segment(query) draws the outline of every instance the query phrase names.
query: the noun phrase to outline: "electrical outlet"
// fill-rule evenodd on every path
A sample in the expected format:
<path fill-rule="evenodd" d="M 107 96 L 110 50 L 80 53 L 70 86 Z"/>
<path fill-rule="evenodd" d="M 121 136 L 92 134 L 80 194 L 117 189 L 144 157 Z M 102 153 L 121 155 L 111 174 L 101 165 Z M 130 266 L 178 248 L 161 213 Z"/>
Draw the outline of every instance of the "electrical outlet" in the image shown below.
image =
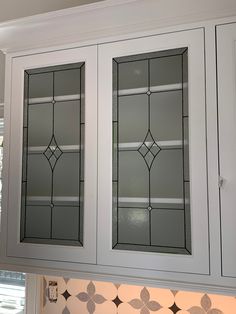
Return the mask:
<path fill-rule="evenodd" d="M 57 281 L 49 281 L 48 290 L 48 298 L 51 304 L 52 303 L 56 303 L 58 298 L 58 285 Z"/>

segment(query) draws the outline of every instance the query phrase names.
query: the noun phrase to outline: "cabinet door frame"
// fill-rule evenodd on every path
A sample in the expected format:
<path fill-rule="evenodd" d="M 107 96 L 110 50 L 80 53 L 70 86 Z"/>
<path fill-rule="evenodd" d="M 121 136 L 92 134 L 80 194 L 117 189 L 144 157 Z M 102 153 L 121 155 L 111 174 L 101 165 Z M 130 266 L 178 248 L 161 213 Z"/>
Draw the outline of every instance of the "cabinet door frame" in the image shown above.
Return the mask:
<path fill-rule="evenodd" d="M 204 29 L 199 29 L 171 33 L 101 45 L 98 51 L 99 55 L 98 68 L 98 88 L 99 92 L 98 107 L 98 263 L 102 265 L 108 265 L 168 271 L 205 274 L 209 274 L 209 256 L 208 213 L 207 184 L 206 143 L 206 126 L 205 85 Z M 119 250 L 112 250 L 112 58 L 177 48 L 188 47 L 189 81 L 189 104 L 190 164 L 191 185 L 190 187 L 191 203 L 192 255 L 185 255 L 161 253 L 153 253 Z"/>
<path fill-rule="evenodd" d="M 222 263 L 221 268 L 222 276 L 229 277 L 236 277 L 236 273 L 235 264 L 236 260 L 235 237 L 235 221 L 236 217 L 235 202 L 236 180 L 235 169 L 236 146 L 234 143 L 234 139 L 236 130 L 235 126 L 236 108 L 235 104 L 236 98 L 236 23 L 230 23 L 232 24 L 219 25 L 216 27 L 217 51 L 217 68 L 218 90 L 218 110 L 219 132 L 219 163 L 220 175 L 223 179 L 220 191 L 220 203 L 221 225 L 221 239 Z"/>
<path fill-rule="evenodd" d="M 5 122 L 6 140 L 4 146 L 10 149 L 4 155 L 5 178 L 7 187 L 4 189 L 5 197 L 3 204 L 3 211 L 7 214 L 6 249 L 6 257 L 20 257 L 36 259 L 88 263 L 96 263 L 96 206 L 97 192 L 96 188 L 97 168 L 97 102 L 97 46 L 85 47 L 17 57 L 11 59 L 11 89 L 9 93 L 9 99 L 6 99 L 6 104 L 10 106 L 6 112 Z M 86 158 L 85 166 L 84 211 L 84 240 L 83 247 L 45 244 L 37 244 L 20 242 L 20 217 L 22 162 L 23 110 L 24 70 L 28 69 L 58 65 L 68 64 L 77 62 L 85 62 L 85 160 Z M 6 179 L 6 172 L 8 176 Z"/>

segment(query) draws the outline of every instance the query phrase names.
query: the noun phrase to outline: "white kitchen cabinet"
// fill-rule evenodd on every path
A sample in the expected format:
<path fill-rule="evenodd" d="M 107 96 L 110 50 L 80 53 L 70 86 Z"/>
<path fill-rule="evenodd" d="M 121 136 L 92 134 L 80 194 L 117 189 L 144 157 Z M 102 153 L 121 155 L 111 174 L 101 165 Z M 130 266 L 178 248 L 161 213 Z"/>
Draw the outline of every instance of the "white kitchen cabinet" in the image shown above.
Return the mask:
<path fill-rule="evenodd" d="M 96 74 L 97 68 L 96 59 L 97 51 L 96 47 L 87 47 L 29 56 L 24 56 L 12 59 L 12 79 L 10 111 L 6 117 L 6 126 L 11 135 L 9 143 L 9 150 L 7 154 L 8 181 L 9 191 L 7 202 L 8 228 L 6 250 L 8 256 L 45 260 L 96 263 L 96 128 L 96 99 L 97 79 Z"/>
<path fill-rule="evenodd" d="M 3 27 L 8 35 L 3 38 L 0 32 L 0 47 L 6 51 L 5 122 L 4 148 L 3 201 L 0 249 L 0 267 L 26 271 L 117 282 L 159 285 L 167 287 L 236 293 L 234 238 L 234 155 L 233 136 L 234 132 L 235 70 L 235 17 L 212 20 L 222 15 L 222 3 L 210 1 L 217 11 L 210 10 L 201 18 L 191 15 L 191 4 L 175 7 L 178 17 L 159 19 L 165 13 L 157 0 L 115 1 L 110 0 L 69 12 L 47 16 Z M 236 13 L 236 4 L 225 5 L 228 16 Z M 219 198 L 218 175 L 218 160 L 223 181 Z M 217 128 L 217 92 L 219 109 L 219 135 Z"/>
<path fill-rule="evenodd" d="M 236 129 L 236 23 L 225 25 L 219 25 L 217 28 L 217 55 L 218 77 L 218 100 L 219 122 L 219 150 L 220 172 L 220 180 L 221 224 L 222 271 L 222 275 L 228 277 L 236 277 L 236 266 L 235 226 L 236 216 L 236 212 L 235 208 L 236 200 L 236 173 L 235 169 L 236 149 L 235 139 Z"/>
<path fill-rule="evenodd" d="M 208 274 L 209 268 L 206 162 L 204 44 L 203 30 L 199 29 L 107 44 L 98 46 L 98 79 L 97 74 L 97 46 L 12 58 L 11 116 L 10 120 L 9 173 L 7 256 L 35 259 L 79 263 L 89 263 L 101 265 L 132 267 L 152 270 Z M 97 128 L 97 81 L 99 99 Z M 97 160 L 97 133 L 98 137 L 98 165 Z M 195 166 L 201 162 L 200 170 Z M 98 183 L 95 177 L 98 171 Z M 96 197 L 98 188 L 98 205 Z"/>
<path fill-rule="evenodd" d="M 209 269 L 206 161 L 204 45 L 202 29 L 106 44 L 99 47 L 99 79 L 98 162 L 98 264 L 182 272 L 208 273 Z"/>

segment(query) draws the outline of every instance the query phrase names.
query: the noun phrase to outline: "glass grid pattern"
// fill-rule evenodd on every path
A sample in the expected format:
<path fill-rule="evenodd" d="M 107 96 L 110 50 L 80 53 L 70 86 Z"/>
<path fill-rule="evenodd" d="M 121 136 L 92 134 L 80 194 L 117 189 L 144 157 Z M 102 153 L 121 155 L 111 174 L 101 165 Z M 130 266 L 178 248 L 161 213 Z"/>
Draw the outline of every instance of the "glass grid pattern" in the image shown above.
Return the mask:
<path fill-rule="evenodd" d="M 115 58 L 113 60 L 113 193 L 113 227 L 112 231 L 113 249 L 156 252 L 178 254 L 191 254 L 191 241 L 189 179 L 188 124 L 188 48 L 182 48 L 165 51 Z M 174 124 L 178 125 L 177 134 L 167 135 L 167 128 L 172 128 L 170 115 Z M 169 181 L 166 179 L 169 167 L 172 171 Z M 178 194 L 171 186 L 172 181 L 176 181 L 175 190 L 179 190 Z M 169 113 L 163 116 L 167 107 L 171 106 Z M 160 175 L 160 180 L 156 179 Z M 158 182 L 157 187 L 154 182 Z"/>
<path fill-rule="evenodd" d="M 83 172 L 84 150 L 84 104 L 85 100 L 84 93 L 85 63 L 78 63 L 66 65 L 35 69 L 25 71 L 24 88 L 24 115 L 23 138 L 22 181 L 21 228 L 21 242 L 83 246 L 83 191 L 84 177 Z"/>

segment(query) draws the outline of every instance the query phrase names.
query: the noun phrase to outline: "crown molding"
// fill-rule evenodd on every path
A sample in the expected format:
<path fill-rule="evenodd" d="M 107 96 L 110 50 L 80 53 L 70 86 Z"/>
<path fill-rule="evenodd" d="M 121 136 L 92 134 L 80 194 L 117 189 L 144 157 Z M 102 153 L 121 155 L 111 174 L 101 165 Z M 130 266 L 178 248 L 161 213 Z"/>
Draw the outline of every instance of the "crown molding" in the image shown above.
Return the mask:
<path fill-rule="evenodd" d="M 30 49 L 45 48 L 71 44 L 89 41 L 96 43 L 100 43 L 105 39 L 112 36 L 120 35 L 147 30 L 161 29 L 159 28 L 215 19 L 236 16 L 236 0 L 230 0 L 169 0 L 105 0 L 99 2 L 57 11 L 0 23 L 0 48 L 4 53 L 17 52 Z"/>

